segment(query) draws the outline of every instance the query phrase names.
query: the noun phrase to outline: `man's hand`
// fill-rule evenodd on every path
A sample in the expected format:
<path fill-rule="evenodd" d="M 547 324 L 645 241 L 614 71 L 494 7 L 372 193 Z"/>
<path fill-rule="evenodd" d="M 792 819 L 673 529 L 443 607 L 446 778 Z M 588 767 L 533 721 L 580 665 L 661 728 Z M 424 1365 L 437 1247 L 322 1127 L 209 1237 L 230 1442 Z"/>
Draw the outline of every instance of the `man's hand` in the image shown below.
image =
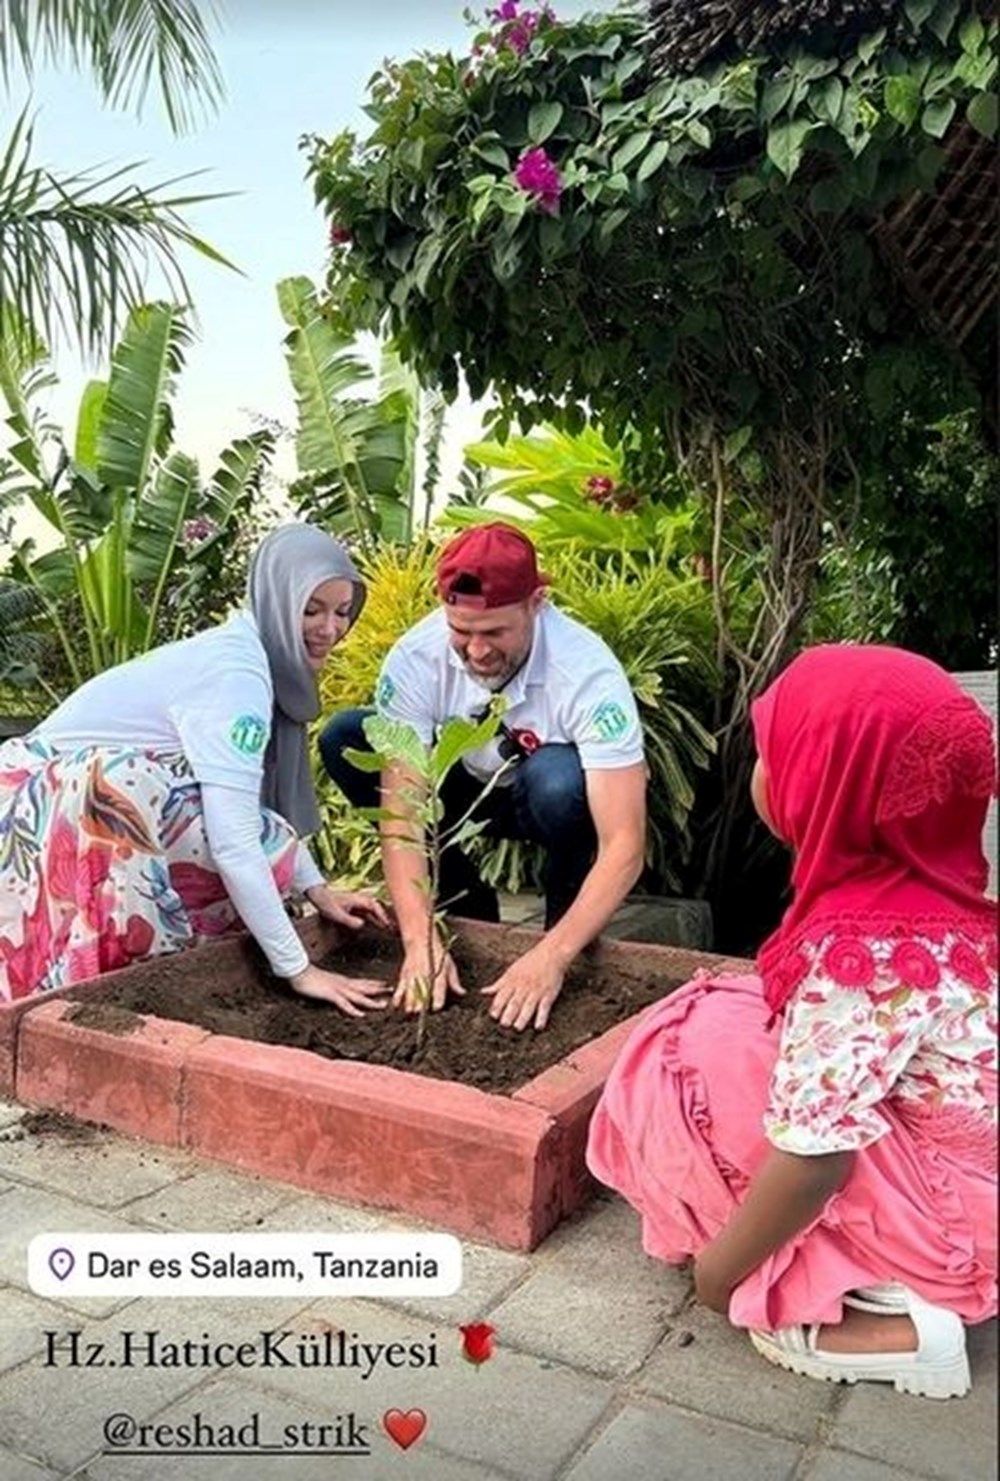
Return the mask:
<path fill-rule="evenodd" d="M 564 972 L 542 941 L 514 962 L 493 984 L 482 989 L 483 993 L 494 997 L 489 1014 L 504 1027 L 512 1027 L 520 1031 L 532 1024 L 537 1029 L 543 1029 L 547 1024 L 551 1008 L 562 987 Z"/>
<path fill-rule="evenodd" d="M 362 893 L 337 892 L 325 883 L 311 887 L 305 894 L 321 915 L 335 923 L 355 930 L 370 922 L 386 929 L 392 923 L 383 905 L 373 896 Z"/>
<path fill-rule="evenodd" d="M 390 990 L 388 984 L 369 979 L 351 978 L 310 965 L 302 972 L 288 979 L 289 984 L 296 993 L 319 1000 L 331 1002 L 349 1017 L 363 1017 L 366 1010 L 384 1008 Z"/>
<path fill-rule="evenodd" d="M 449 991 L 461 996 L 465 993 L 454 961 L 446 951 L 439 935 L 435 933 L 433 945 L 433 963 L 428 952 L 427 940 L 407 947 L 392 1001 L 392 1007 L 402 1007 L 406 1013 L 418 1013 L 426 1004 L 427 987 L 433 975 L 433 988 L 430 1005 L 435 1011 L 443 1007 Z"/>

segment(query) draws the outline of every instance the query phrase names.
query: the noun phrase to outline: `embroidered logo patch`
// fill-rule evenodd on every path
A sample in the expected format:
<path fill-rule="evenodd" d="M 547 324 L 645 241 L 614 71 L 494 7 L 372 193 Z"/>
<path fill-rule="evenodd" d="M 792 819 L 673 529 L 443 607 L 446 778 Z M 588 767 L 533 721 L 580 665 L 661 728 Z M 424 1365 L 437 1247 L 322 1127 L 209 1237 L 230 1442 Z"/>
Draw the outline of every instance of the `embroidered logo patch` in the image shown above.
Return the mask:
<path fill-rule="evenodd" d="M 594 712 L 593 725 L 599 739 L 605 741 L 615 741 L 624 734 L 628 726 L 628 718 L 622 706 L 614 701 L 605 701 Z"/>
<path fill-rule="evenodd" d="M 264 720 L 257 715 L 247 714 L 238 717 L 233 723 L 230 733 L 230 740 L 235 749 L 245 755 L 252 756 L 258 754 L 263 748 L 266 742 L 268 729 Z"/>
<path fill-rule="evenodd" d="M 389 706 L 396 693 L 396 685 L 388 674 L 383 674 L 378 681 L 375 697 L 377 709 L 384 710 Z"/>

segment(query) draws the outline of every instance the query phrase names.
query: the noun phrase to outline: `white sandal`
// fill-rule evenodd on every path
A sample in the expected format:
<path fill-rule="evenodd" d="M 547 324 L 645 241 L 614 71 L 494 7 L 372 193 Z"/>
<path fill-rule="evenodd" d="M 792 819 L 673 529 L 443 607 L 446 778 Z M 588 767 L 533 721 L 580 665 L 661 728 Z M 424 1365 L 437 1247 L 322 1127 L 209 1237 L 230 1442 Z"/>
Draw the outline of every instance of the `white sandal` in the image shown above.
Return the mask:
<path fill-rule="evenodd" d="M 751 1329 L 748 1336 L 758 1352 L 771 1363 L 803 1376 L 834 1382 L 882 1381 L 893 1383 L 896 1391 L 931 1398 L 957 1397 L 966 1394 L 971 1386 L 963 1323 L 955 1313 L 927 1302 L 903 1285 L 862 1288 L 843 1297 L 846 1305 L 884 1315 L 905 1314 L 914 1322 L 918 1341 L 917 1351 L 892 1353 L 849 1353 L 821 1351 L 816 1347 L 821 1324 L 785 1327 L 770 1333 Z"/>

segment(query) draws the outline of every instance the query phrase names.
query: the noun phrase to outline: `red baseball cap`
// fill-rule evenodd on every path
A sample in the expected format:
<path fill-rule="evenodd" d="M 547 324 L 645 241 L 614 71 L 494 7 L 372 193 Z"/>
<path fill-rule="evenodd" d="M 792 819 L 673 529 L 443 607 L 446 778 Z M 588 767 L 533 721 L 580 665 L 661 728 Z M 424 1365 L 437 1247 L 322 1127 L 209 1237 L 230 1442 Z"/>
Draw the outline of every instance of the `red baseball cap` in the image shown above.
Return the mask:
<path fill-rule="evenodd" d="M 538 570 L 535 548 L 529 538 L 515 528 L 499 521 L 473 527 L 461 533 L 444 547 L 439 556 L 437 568 L 437 588 L 441 600 L 447 604 L 485 610 L 526 601 L 539 587 L 548 583 L 548 578 Z"/>

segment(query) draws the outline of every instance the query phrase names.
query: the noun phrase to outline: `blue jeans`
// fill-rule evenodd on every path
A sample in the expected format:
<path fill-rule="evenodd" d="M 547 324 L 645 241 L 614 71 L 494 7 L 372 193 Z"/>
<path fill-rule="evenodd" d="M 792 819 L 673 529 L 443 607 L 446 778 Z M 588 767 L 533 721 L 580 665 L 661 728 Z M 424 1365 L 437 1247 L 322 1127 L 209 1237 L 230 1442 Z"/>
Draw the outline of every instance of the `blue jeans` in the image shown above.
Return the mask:
<path fill-rule="evenodd" d="M 453 767 L 442 786 L 443 828 L 456 824 L 474 804 L 473 818 L 487 821 L 486 834 L 491 837 L 537 842 L 545 849 L 543 884 L 546 901 L 546 928 L 553 926 L 572 905 L 592 864 L 596 850 L 596 834 L 586 798 L 584 776 L 576 746 L 569 744 L 547 744 L 516 762 L 509 785 L 496 787 L 476 806 L 483 785 L 459 763 Z M 327 773 L 356 807 L 379 806 L 379 776 L 356 769 L 344 756 L 345 749 L 371 750 L 362 728 L 372 709 L 353 709 L 334 713 L 319 735 L 319 750 Z M 443 851 L 438 890 L 449 914 L 496 922 L 500 918 L 496 891 L 482 880 L 474 863 L 458 846 Z"/>

